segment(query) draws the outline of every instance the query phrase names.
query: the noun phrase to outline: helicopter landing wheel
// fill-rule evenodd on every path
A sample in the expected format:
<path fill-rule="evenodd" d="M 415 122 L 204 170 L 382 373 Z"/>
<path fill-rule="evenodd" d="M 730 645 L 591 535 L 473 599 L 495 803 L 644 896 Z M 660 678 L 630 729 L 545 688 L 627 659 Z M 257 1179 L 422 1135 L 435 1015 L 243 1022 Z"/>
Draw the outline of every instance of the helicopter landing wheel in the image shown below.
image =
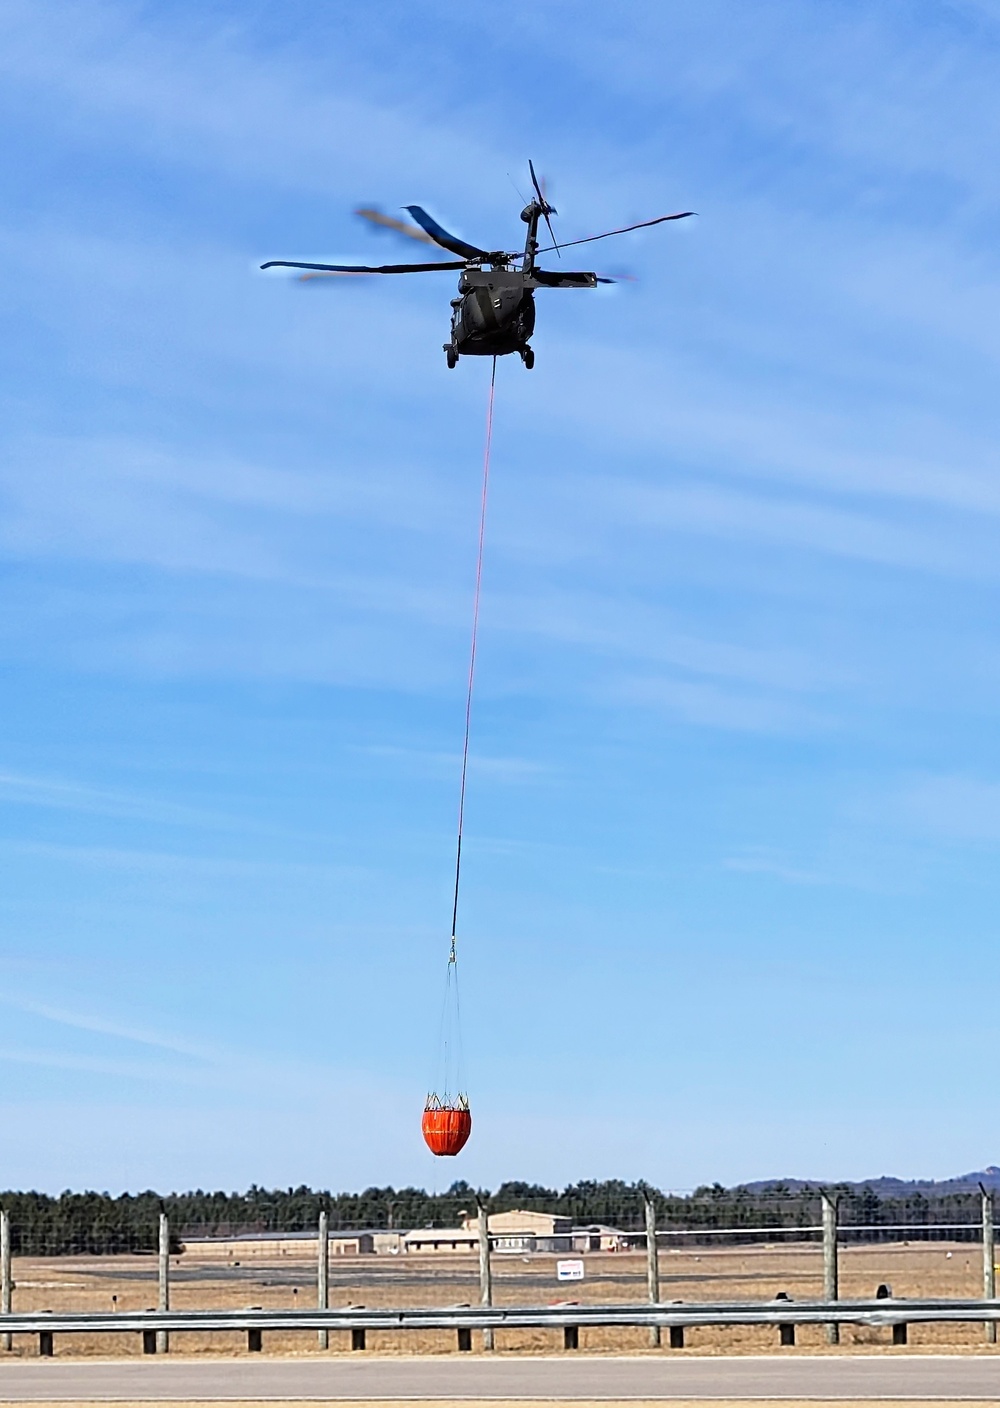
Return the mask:
<path fill-rule="evenodd" d="M 525 369 L 530 370 L 533 368 L 535 359 L 533 349 L 527 346 L 522 349 L 520 353 Z"/>
<path fill-rule="evenodd" d="M 453 369 L 457 366 L 458 354 L 452 345 L 445 346 L 447 365 L 449 369 Z"/>

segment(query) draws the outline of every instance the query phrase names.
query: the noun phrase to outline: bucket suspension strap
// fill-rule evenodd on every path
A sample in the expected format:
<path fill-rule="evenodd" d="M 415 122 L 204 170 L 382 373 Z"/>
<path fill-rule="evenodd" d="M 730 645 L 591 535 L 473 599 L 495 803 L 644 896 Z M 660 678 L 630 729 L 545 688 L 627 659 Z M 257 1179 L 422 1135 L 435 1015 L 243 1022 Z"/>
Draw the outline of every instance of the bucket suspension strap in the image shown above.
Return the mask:
<path fill-rule="evenodd" d="M 470 657 L 467 688 L 458 817 L 456 857 L 449 965 L 457 964 L 457 921 L 460 883 L 465 802 L 468 765 L 482 579 L 493 422 L 493 413 L 497 358 L 493 357 L 487 409 L 479 530 Z"/>

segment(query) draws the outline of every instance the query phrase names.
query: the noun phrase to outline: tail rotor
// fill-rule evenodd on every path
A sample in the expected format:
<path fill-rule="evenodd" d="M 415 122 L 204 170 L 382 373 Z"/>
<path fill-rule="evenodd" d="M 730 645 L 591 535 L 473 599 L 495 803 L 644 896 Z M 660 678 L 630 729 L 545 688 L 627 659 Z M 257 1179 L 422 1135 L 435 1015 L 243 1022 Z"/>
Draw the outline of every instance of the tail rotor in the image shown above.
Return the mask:
<path fill-rule="evenodd" d="M 529 159 L 528 163 L 531 180 L 541 208 L 541 212 L 553 243 L 554 250 L 561 258 L 561 251 L 552 226 L 549 216 L 558 213 L 555 208 L 551 206 L 546 197 L 543 184 L 538 181 L 532 161 Z"/>

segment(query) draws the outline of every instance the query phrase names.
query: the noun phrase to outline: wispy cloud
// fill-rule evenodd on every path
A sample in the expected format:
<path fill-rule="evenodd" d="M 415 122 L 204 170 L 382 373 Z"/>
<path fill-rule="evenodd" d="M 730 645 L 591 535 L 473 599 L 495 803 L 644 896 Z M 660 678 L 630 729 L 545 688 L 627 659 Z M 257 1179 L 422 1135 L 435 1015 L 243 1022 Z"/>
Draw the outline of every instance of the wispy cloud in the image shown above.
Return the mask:
<path fill-rule="evenodd" d="M 330 1079 L 332 1072 L 322 1060 L 298 1060 L 288 1054 L 242 1044 L 192 1039 L 149 1027 L 121 1021 L 104 1011 L 64 1008 L 10 993 L 0 1000 L 1 1005 L 41 1024 L 35 1040 L 8 1041 L 0 1047 L 0 1062 L 159 1084 L 173 1088 L 244 1089 L 249 1078 L 268 1094 L 283 1091 L 285 1099 L 294 1104 L 309 1090 Z M 79 1038 L 106 1038 L 103 1049 L 82 1048 Z M 148 1049 L 173 1059 L 156 1061 L 143 1058 L 134 1048 Z M 49 1039 L 39 1043 L 37 1036 L 44 1032 Z M 59 1032 L 58 1042 L 53 1037 L 52 1026 Z"/>
<path fill-rule="evenodd" d="M 819 710 L 775 694 L 752 693 L 707 682 L 665 676 L 643 677 L 622 676 L 611 681 L 606 688 L 606 696 L 614 702 L 658 711 L 699 726 L 751 733 L 797 733 L 829 728 L 833 721 Z"/>
<path fill-rule="evenodd" d="M 910 780 L 901 786 L 890 806 L 902 819 L 928 833 L 955 843 L 976 842 L 992 846 L 1000 843 L 1000 782 L 966 775 L 924 775 Z"/>
<path fill-rule="evenodd" d="M 212 1059 L 208 1048 L 200 1046 L 150 1030 L 121 1024 L 100 1015 L 72 1011 L 24 998 L 3 997 L 0 1001 L 21 1011 L 42 1018 L 46 1021 L 75 1030 L 113 1037 L 129 1043 L 152 1047 L 205 1061 Z"/>
<path fill-rule="evenodd" d="M 0 840 L 0 852 L 10 857 L 36 858 L 99 871 L 226 880 L 248 879 L 253 877 L 288 878 L 355 876 L 364 872 L 357 866 L 262 859 L 245 860 L 133 848 L 26 841 L 4 838 Z"/>
<path fill-rule="evenodd" d="M 168 801 L 161 797 L 152 797 L 88 786 L 60 779 L 0 771 L 0 799 L 17 804 L 47 809 L 149 821 L 176 825 L 230 829 L 246 824 L 243 819 Z"/>
<path fill-rule="evenodd" d="M 784 857 L 766 848 L 753 847 L 740 854 L 725 859 L 723 863 L 725 869 L 747 874 L 757 874 L 770 876 L 795 886 L 812 886 L 832 883 L 828 877 L 815 870 L 803 869 L 792 864 Z"/>
<path fill-rule="evenodd" d="M 395 767 L 402 767 L 416 775 L 456 778 L 461 765 L 461 754 L 457 752 L 446 752 L 391 745 L 368 745 L 362 750 L 370 757 L 386 760 Z M 528 784 L 552 777 L 558 771 L 552 763 L 516 757 L 490 756 L 473 750 L 470 755 L 470 766 L 477 776 L 503 783 Z"/>

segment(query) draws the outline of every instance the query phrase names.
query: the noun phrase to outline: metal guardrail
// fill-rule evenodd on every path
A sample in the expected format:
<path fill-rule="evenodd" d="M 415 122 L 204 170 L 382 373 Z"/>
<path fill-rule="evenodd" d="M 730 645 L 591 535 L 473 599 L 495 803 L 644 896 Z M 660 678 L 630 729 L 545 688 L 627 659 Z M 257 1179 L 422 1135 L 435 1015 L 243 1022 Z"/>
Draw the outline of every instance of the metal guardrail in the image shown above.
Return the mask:
<path fill-rule="evenodd" d="M 1000 1300 L 969 1299 L 947 1299 L 732 1302 L 619 1305 L 564 1304 L 538 1307 L 454 1307 L 415 1309 L 385 1309 L 162 1311 L 99 1313 L 28 1312 L 0 1315 L 0 1334 L 182 1331 L 441 1330 L 507 1329 L 628 1326 L 681 1327 L 740 1325 L 846 1324 L 885 1326 L 922 1322 L 1000 1322 Z"/>

